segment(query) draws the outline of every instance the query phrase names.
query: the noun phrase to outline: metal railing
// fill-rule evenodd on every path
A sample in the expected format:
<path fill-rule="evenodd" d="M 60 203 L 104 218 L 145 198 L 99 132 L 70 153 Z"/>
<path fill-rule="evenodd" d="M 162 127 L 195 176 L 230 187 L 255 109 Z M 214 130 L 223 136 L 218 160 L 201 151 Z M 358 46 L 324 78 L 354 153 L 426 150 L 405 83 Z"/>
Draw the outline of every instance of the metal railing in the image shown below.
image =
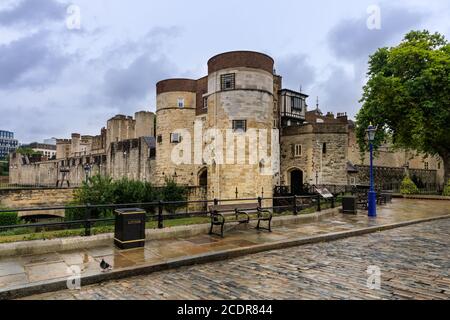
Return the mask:
<path fill-rule="evenodd" d="M 312 194 L 316 193 L 316 189 L 322 189 L 326 188 L 329 192 L 336 196 L 341 195 L 348 193 L 355 193 L 355 191 L 367 189 L 367 190 L 371 187 L 368 185 L 339 185 L 329 184 L 313 185 L 305 184 L 301 190 L 301 194 L 304 195 Z M 442 194 L 444 186 L 440 184 L 434 183 L 427 183 L 418 186 L 418 194 Z M 394 182 L 392 183 L 384 183 L 376 184 L 375 188 L 377 192 L 387 191 L 391 191 L 395 193 L 400 193 L 401 186 L 401 182 Z M 280 195 L 291 195 L 291 186 L 276 186 L 274 189 L 275 194 Z"/>
<path fill-rule="evenodd" d="M 441 194 L 443 191 L 444 186 L 440 184 L 434 183 L 425 183 L 423 184 L 418 186 L 418 193 L 421 194 Z M 396 193 L 400 193 L 401 185 L 401 181 L 400 183 L 396 182 L 398 183 L 387 183 L 381 184 L 379 189 L 382 190 L 391 190 Z"/>
<path fill-rule="evenodd" d="M 146 222 L 156 222 L 156 227 L 160 229 L 164 228 L 164 222 L 168 220 L 197 217 L 209 218 L 210 214 L 209 205 L 234 204 L 238 205 L 244 202 L 251 203 L 255 203 L 255 210 L 258 208 L 274 211 L 274 216 L 289 214 L 296 215 L 300 214 L 302 210 L 309 209 L 311 212 L 320 211 L 325 207 L 334 208 L 338 199 L 334 197 L 327 199 L 323 198 L 319 195 L 311 196 L 296 196 L 264 198 L 261 197 L 255 198 L 199 200 L 193 201 L 171 201 L 167 202 L 161 201 L 146 203 L 112 204 L 67 206 L 4 209 L 0 210 L 0 214 L 14 212 L 27 213 L 34 212 L 36 216 L 43 215 L 47 212 L 53 210 L 81 210 L 84 214 L 83 219 L 67 221 L 21 224 L 0 226 L 0 238 L 2 233 L 17 229 L 21 229 L 25 228 L 35 231 L 29 233 L 34 233 L 41 232 L 35 230 L 56 231 L 78 229 L 84 229 L 84 236 L 91 236 L 93 226 L 109 224 L 111 227 L 115 220 L 114 216 L 101 218 L 93 216 L 94 210 L 96 213 L 128 208 L 140 208 L 146 210 Z M 190 212 L 188 208 L 191 205 L 196 205 L 204 209 Z M 268 202 L 272 202 L 272 206 L 264 206 L 264 202 Z"/>

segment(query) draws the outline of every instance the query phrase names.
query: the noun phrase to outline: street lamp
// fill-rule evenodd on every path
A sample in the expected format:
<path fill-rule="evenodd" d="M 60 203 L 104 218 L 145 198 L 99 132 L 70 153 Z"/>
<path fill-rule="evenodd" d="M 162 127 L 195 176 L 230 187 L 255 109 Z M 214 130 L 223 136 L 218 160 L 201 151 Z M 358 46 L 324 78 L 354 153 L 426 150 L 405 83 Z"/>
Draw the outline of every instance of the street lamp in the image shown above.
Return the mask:
<path fill-rule="evenodd" d="M 370 124 L 367 130 L 368 140 L 369 140 L 370 152 L 370 190 L 368 194 L 368 213 L 369 217 L 375 217 L 377 216 L 376 209 L 376 193 L 374 187 L 373 161 L 373 143 L 375 139 L 375 135 L 377 130 L 378 129 L 371 124 Z"/>

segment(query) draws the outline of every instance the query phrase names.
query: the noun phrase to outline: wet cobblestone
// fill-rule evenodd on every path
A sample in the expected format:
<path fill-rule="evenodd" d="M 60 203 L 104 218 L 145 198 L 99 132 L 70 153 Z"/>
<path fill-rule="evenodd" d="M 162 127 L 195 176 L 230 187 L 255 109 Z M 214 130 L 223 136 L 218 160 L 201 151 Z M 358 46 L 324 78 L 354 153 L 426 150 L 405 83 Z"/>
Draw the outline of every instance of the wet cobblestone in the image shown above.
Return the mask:
<path fill-rule="evenodd" d="M 267 252 L 224 261 L 182 268 L 85 287 L 80 291 L 64 291 L 28 297 L 30 299 L 138 299 L 276 299 L 450 299 L 450 218 L 348 239 Z M 378 291 L 367 288 L 368 266 L 378 266 L 381 271 L 381 287 Z"/>

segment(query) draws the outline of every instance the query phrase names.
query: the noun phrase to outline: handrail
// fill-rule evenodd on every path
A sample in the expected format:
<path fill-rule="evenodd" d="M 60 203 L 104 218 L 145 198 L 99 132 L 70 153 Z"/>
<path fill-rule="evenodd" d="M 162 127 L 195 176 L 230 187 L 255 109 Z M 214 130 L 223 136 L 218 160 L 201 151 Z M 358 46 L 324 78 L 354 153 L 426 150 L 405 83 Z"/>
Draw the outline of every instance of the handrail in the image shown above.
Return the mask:
<path fill-rule="evenodd" d="M 215 204 L 248 201 L 256 201 L 255 209 L 260 208 L 273 211 L 277 210 L 292 209 L 294 214 L 297 214 L 299 209 L 304 209 L 308 207 L 316 207 L 319 212 L 321 208 L 318 194 L 312 196 L 297 196 L 267 197 L 228 199 L 196 200 L 190 201 L 164 201 L 141 203 L 111 204 L 89 205 L 59 206 L 18 208 L 2 209 L 0 213 L 13 212 L 40 212 L 52 210 L 85 210 L 85 219 L 69 221 L 50 222 L 0 226 L 0 232 L 16 229 L 30 228 L 64 227 L 68 228 L 79 225 L 81 228 L 85 227 L 85 236 L 91 235 L 91 227 L 98 223 L 111 222 L 115 221 L 115 217 L 93 219 L 90 217 L 92 210 L 99 209 L 117 209 L 133 207 L 154 207 L 154 212 L 151 211 L 146 213 L 146 221 L 158 221 L 158 228 L 164 228 L 163 220 L 171 220 L 184 217 L 208 217 L 210 214 L 208 207 L 204 211 L 182 212 L 165 213 L 164 209 L 172 205 L 177 206 L 187 206 L 190 204 L 207 204 L 211 203 Z M 262 202 L 269 200 L 276 202 L 279 200 L 287 200 L 287 203 L 273 203 L 273 207 L 263 207 Z M 312 199 L 308 205 L 297 203 L 302 199 Z M 334 197 L 330 204 L 334 207 Z M 330 200 L 320 199 L 326 202 Z"/>

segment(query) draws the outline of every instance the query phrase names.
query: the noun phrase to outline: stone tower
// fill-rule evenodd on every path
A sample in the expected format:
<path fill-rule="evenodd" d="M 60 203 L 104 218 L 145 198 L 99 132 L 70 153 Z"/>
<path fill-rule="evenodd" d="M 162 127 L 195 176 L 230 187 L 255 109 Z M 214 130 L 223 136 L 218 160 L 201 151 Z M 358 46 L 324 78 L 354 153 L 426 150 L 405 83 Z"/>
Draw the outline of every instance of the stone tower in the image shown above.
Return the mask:
<path fill-rule="evenodd" d="M 156 140 L 157 151 L 156 154 L 156 161 L 157 165 L 155 173 L 155 180 L 157 184 L 163 184 L 166 178 L 173 178 L 177 183 L 187 185 L 196 185 L 197 169 L 193 162 L 191 140 L 193 136 L 195 117 L 196 119 L 196 103 L 197 81 L 189 79 L 168 79 L 157 83 Z M 180 148 L 181 143 L 189 145 L 185 149 Z"/>
<path fill-rule="evenodd" d="M 223 145 L 216 143 L 206 154 L 206 158 L 210 158 L 208 162 L 208 198 L 230 199 L 243 198 L 254 198 L 260 196 L 264 193 L 264 197 L 271 197 L 273 192 L 273 173 L 271 169 L 267 173 L 267 167 L 272 165 L 271 161 L 264 157 L 262 152 L 253 153 L 251 149 L 261 145 L 266 135 L 269 156 L 278 157 L 277 150 L 271 150 L 271 136 L 274 120 L 274 91 L 274 77 L 273 73 L 274 61 L 271 57 L 261 53 L 245 51 L 236 51 L 220 54 L 210 59 L 208 63 L 208 82 L 207 105 L 208 111 L 205 129 L 215 129 L 223 138 Z M 219 141 L 222 137 L 213 137 L 212 140 Z M 252 133 L 256 133 L 256 139 L 251 137 Z M 230 132 L 234 133 L 234 137 L 230 136 Z"/>

